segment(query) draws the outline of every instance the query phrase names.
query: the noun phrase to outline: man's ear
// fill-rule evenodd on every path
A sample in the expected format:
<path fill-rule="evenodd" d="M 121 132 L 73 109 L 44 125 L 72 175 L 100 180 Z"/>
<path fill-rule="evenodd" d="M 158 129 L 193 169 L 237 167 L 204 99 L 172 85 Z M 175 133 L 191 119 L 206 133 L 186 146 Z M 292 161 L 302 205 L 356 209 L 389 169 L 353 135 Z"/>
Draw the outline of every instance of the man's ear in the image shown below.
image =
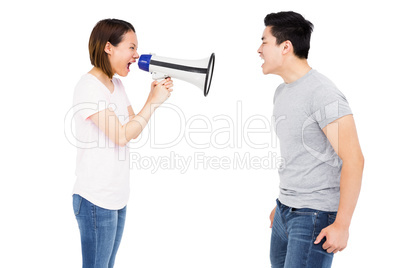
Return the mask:
<path fill-rule="evenodd" d="M 286 40 L 288 41 L 284 41 L 282 44 L 282 53 L 283 55 L 288 54 L 288 53 L 293 51 L 293 46 L 291 42 L 292 41 Z"/>
<path fill-rule="evenodd" d="M 111 54 L 112 52 L 112 44 L 109 42 L 107 42 L 105 46 L 104 50 L 107 54 Z"/>

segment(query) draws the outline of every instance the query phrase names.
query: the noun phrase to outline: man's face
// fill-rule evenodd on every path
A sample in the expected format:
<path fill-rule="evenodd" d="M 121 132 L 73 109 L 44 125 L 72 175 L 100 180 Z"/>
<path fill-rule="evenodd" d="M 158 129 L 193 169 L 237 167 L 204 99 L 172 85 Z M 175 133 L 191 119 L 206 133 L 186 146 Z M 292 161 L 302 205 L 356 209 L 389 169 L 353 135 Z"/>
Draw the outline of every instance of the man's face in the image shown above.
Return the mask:
<path fill-rule="evenodd" d="M 276 39 L 271 33 L 271 27 L 267 26 L 263 33 L 262 39 L 262 43 L 257 52 L 259 53 L 264 62 L 261 67 L 264 74 L 278 74 L 279 69 L 282 65 L 282 52 L 281 45 L 276 45 Z"/>

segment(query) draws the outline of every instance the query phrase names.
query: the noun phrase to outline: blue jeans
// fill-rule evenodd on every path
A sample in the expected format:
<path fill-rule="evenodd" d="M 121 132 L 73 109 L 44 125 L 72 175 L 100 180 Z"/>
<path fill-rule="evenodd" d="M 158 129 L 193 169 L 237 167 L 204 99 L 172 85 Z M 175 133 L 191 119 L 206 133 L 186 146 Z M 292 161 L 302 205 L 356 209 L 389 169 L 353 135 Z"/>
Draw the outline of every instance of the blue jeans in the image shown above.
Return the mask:
<path fill-rule="evenodd" d="M 112 268 L 114 265 L 116 254 L 120 244 L 124 228 L 126 213 L 126 207 L 120 210 L 110 210 L 99 207 L 93 204 L 79 195 L 73 194 L 73 207 L 80 231 L 81 239 L 82 258 L 83 262 L 83 268 Z"/>
<path fill-rule="evenodd" d="M 327 212 L 305 208 L 299 209 L 292 208 L 282 204 L 278 199 L 275 213 L 273 225 L 272 229 L 270 254 L 271 264 L 273 268 L 324 268 L 331 267 L 333 257 L 333 253 L 328 253 L 322 248 L 325 238 L 316 246 L 314 243 L 321 230 L 332 224 L 335 220 L 337 212 Z"/>

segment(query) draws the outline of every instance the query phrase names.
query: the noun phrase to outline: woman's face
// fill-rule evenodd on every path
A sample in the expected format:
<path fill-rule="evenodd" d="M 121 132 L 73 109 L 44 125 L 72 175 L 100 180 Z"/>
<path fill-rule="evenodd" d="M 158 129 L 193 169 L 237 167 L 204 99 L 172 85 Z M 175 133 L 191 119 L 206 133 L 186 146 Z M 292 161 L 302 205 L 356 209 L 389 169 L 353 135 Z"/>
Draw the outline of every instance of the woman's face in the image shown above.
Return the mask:
<path fill-rule="evenodd" d="M 128 31 L 123 37 L 121 42 L 116 46 L 114 46 L 108 42 L 105 48 L 106 53 L 108 53 L 113 73 L 117 73 L 118 75 L 123 77 L 127 76 L 130 71 L 130 65 L 135 62 L 139 57 L 138 52 L 137 54 L 138 43 L 136 35 L 133 31 Z"/>

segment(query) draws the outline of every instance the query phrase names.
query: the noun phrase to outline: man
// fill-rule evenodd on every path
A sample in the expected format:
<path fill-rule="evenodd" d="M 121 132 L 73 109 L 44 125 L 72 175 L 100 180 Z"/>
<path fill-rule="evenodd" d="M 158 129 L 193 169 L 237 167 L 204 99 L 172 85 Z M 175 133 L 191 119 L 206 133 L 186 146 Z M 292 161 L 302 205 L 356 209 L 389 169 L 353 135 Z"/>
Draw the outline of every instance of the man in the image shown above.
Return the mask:
<path fill-rule="evenodd" d="M 262 42 L 258 52 L 264 61 L 262 68 L 264 74 L 275 74 L 281 76 L 285 82 L 276 89 L 274 100 L 274 115 L 276 119 L 276 132 L 280 142 L 281 156 L 286 160 L 279 170 L 280 182 L 280 192 L 277 204 L 270 216 L 272 229 L 270 258 L 272 267 L 310 267 L 314 268 L 331 267 L 333 254 L 343 250 L 347 245 L 350 223 L 360 192 L 364 160 L 359 143 L 352 113 L 346 98 L 329 79 L 310 67 L 307 61 L 313 25 L 296 12 L 280 12 L 267 15 L 264 21 L 266 27 L 263 33 Z"/>

